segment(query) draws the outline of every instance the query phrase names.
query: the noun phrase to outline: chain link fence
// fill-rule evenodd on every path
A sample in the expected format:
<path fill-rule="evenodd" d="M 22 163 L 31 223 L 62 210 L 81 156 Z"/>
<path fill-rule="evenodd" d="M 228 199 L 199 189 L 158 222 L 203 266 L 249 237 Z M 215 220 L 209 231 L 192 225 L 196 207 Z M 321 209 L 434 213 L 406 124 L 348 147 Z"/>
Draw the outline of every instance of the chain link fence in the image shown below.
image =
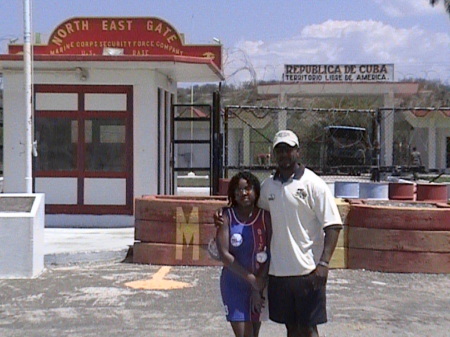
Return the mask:
<path fill-rule="evenodd" d="M 276 168 L 272 155 L 272 139 L 277 131 L 283 129 L 291 129 L 298 135 L 302 162 L 320 175 L 340 175 L 344 179 L 354 179 L 354 176 L 363 176 L 375 180 L 373 172 L 387 172 L 393 174 L 403 173 L 407 174 L 417 170 L 423 171 L 449 168 L 450 113 L 448 109 L 421 108 L 407 109 L 321 109 L 286 107 L 226 106 L 224 115 L 225 133 L 225 176 L 230 177 L 240 170 L 247 169 L 257 174 L 259 178 L 264 178 Z M 411 162 L 411 155 L 414 149 L 423 157 L 420 165 Z M 432 129 L 430 119 L 441 124 Z"/>
<path fill-rule="evenodd" d="M 394 170 L 411 171 L 417 171 L 417 165 L 422 173 L 440 173 L 448 173 L 450 165 L 450 107 L 444 107 L 436 108 L 432 107 L 416 107 L 412 108 L 379 108 L 380 115 L 379 120 L 381 132 L 381 165 Z M 420 159 L 417 162 L 417 155 Z"/>

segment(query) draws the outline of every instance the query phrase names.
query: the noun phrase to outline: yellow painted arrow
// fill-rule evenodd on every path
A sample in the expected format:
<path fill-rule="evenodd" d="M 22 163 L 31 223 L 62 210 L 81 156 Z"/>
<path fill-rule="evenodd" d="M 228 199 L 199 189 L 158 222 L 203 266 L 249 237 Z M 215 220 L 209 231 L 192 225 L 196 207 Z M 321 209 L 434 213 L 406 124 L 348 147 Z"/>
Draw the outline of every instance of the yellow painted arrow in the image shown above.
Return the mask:
<path fill-rule="evenodd" d="M 134 281 L 125 283 L 125 286 L 136 289 L 155 290 L 163 290 L 180 289 L 194 286 L 189 283 L 175 281 L 168 279 L 164 279 L 171 269 L 171 267 L 167 266 L 163 266 L 155 273 L 151 279 L 145 280 Z"/>

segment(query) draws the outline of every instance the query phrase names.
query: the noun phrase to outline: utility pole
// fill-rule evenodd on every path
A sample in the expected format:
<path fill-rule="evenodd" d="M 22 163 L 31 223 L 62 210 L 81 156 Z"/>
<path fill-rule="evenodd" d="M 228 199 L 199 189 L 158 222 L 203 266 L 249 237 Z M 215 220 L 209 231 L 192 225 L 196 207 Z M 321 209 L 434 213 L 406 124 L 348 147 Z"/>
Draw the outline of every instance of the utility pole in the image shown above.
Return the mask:
<path fill-rule="evenodd" d="M 24 30 L 24 45 L 23 49 L 24 65 L 24 82 L 25 102 L 26 134 L 25 146 L 26 166 L 25 177 L 26 189 L 25 193 L 32 193 L 32 129 L 33 125 L 32 116 L 32 85 L 31 74 L 32 70 L 31 41 L 31 11 L 30 0 L 23 0 Z"/>

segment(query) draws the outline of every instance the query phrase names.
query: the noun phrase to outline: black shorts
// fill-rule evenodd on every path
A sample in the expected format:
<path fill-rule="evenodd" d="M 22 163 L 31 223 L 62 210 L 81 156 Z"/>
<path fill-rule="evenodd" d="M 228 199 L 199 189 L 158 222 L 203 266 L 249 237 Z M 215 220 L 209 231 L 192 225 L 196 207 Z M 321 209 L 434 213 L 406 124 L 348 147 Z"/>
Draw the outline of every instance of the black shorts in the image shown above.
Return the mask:
<path fill-rule="evenodd" d="M 278 277 L 270 275 L 268 285 L 269 318 L 274 322 L 286 324 L 299 324 L 305 326 L 313 326 L 327 322 L 326 303 L 326 287 L 324 286 L 316 290 L 313 289 L 312 282 L 313 274 L 302 276 L 298 276 Z"/>

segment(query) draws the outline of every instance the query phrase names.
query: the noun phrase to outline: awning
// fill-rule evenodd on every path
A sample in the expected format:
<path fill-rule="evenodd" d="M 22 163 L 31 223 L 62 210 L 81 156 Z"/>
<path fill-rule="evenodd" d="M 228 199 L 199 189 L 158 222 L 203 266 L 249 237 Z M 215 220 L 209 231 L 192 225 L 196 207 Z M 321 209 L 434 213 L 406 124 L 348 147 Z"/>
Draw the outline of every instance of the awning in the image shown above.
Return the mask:
<path fill-rule="evenodd" d="M 215 65 L 211 59 L 205 58 L 188 56 L 168 55 L 133 56 L 129 55 L 110 56 L 98 55 L 34 55 L 33 67 L 34 71 L 44 70 L 49 71 L 54 70 L 75 69 L 80 67 L 87 68 L 130 69 L 138 69 L 155 70 L 167 76 L 174 81 L 179 82 L 216 82 L 224 80 L 224 76 L 220 69 Z M 0 55 L 0 73 L 7 69 L 18 70 L 23 69 L 23 55 L 17 54 L 11 55 Z"/>

